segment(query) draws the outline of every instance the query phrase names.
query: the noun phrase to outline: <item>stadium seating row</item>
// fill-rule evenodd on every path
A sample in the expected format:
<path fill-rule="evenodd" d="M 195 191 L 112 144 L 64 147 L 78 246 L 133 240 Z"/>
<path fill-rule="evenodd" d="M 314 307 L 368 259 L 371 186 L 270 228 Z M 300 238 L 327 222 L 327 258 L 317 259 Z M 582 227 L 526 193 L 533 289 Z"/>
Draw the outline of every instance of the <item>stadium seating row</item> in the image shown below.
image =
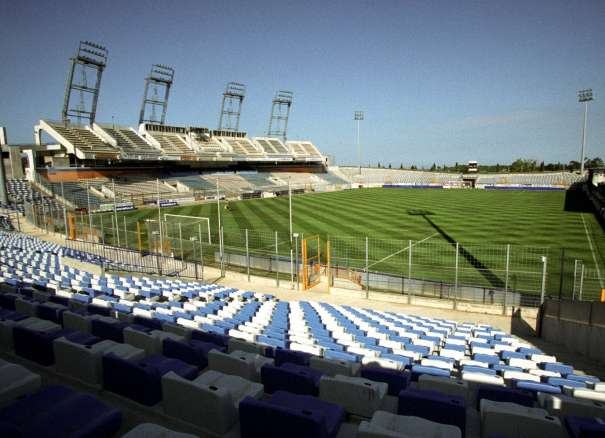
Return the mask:
<path fill-rule="evenodd" d="M 497 432 L 509 436 L 542 436 L 546 433 L 563 436 L 566 418 L 571 415 L 603 416 L 604 387 L 597 378 L 582 375 L 523 341 L 490 327 L 323 303 L 279 302 L 270 296 L 195 283 L 116 276 L 99 277 L 61 265 L 58 248 L 34 239 L 7 233 L 0 235 L 1 267 L 0 294 L 2 348 L 76 378 L 147 405 L 162 404 L 167 413 L 206 429 L 226 431 L 239 421 L 243 437 L 249 431 L 272 427 L 259 412 L 280 412 L 271 415 L 282 426 L 298 418 L 305 433 L 331 436 L 340 429 L 346 414 L 373 420 L 359 426 L 363 436 L 380 436 L 381 426 L 408 427 L 405 417 L 419 417 L 426 421 L 453 426 L 458 433 L 465 436 L 467 411 L 479 408 L 483 437 Z M 182 395 L 216 407 L 212 416 L 206 417 L 184 402 Z M 273 394 L 267 401 L 260 395 Z M 87 367 L 73 366 L 85 362 Z"/>

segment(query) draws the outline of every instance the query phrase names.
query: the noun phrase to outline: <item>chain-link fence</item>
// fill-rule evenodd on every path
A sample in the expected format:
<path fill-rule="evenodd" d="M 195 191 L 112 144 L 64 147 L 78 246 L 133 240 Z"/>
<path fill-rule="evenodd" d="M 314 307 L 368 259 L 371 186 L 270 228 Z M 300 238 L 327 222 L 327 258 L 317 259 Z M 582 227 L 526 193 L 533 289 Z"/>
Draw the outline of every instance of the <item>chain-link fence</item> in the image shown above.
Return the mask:
<path fill-rule="evenodd" d="M 509 245 L 467 244 L 434 239 L 410 241 L 354 237 L 328 236 L 319 239 L 321 255 L 315 263 L 313 272 L 322 272 L 331 286 L 359 291 L 401 294 L 409 297 L 422 296 L 489 304 L 538 305 L 544 297 L 590 300 L 601 299 L 602 273 L 599 267 L 588 261 L 579 259 L 558 248 Z M 274 231 L 237 229 L 210 230 L 205 222 L 149 219 L 141 222 L 113 212 L 93 214 L 83 211 L 74 212 L 29 204 L 25 210 L 26 218 L 42 230 L 67 235 L 69 245 L 104 256 L 108 259 L 108 269 L 196 278 L 204 278 L 204 267 L 219 268 L 221 275 L 227 270 L 273 278 L 278 286 L 282 282 L 294 282 L 305 273 L 302 246 L 303 236 L 291 240 L 288 233 Z M 316 269 L 319 262 L 321 270 Z"/>

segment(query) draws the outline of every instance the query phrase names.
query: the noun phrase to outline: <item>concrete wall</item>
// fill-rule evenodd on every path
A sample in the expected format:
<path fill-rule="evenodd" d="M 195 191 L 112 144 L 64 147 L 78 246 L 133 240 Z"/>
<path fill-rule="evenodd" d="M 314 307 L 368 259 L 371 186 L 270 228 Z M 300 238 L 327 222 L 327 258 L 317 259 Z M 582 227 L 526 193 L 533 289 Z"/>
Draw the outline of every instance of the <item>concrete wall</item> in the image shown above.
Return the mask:
<path fill-rule="evenodd" d="M 555 301 L 547 300 L 544 304 L 541 319 L 541 337 L 550 342 L 564 345 L 569 349 L 601 362 L 605 362 L 605 303 L 597 302 L 587 302 Z"/>

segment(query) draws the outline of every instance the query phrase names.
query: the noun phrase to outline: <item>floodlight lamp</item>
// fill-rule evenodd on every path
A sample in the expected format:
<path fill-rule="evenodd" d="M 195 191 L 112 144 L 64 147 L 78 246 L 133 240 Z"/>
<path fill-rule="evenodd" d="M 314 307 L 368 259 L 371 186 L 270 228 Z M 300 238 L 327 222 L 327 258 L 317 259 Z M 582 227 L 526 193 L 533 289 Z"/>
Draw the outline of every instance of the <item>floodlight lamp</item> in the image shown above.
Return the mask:
<path fill-rule="evenodd" d="M 593 94 L 592 89 L 583 89 L 585 90 L 581 90 L 578 92 L 578 96 L 579 102 L 585 102 L 593 100 Z"/>

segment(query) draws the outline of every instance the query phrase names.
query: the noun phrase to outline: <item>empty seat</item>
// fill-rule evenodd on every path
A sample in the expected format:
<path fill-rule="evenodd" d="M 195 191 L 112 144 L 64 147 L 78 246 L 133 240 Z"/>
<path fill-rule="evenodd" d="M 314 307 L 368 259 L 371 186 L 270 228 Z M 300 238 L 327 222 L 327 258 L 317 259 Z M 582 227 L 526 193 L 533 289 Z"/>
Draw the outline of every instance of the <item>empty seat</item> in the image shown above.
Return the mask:
<path fill-rule="evenodd" d="M 11 310 L 0 309 L 0 350 L 5 350 L 9 351 L 13 349 L 14 345 L 13 340 L 13 328 L 19 321 L 23 321 L 27 319 L 30 319 L 30 323 L 36 320 L 35 318 L 29 318 L 27 316 Z"/>
<path fill-rule="evenodd" d="M 19 365 L 6 362 L 0 363 L 0 409 L 18 398 L 37 392 L 41 385 L 41 380 L 40 376 Z"/>
<path fill-rule="evenodd" d="M 273 364 L 273 359 L 267 358 L 258 354 L 236 351 L 228 354 L 213 348 L 208 354 L 208 369 L 215 370 L 223 373 L 242 377 L 242 378 L 256 382 L 260 382 L 260 371 L 263 365 L 268 364 Z"/>
<path fill-rule="evenodd" d="M 163 341 L 167 339 L 171 339 L 175 341 L 180 341 L 185 339 L 180 336 L 159 330 L 153 330 L 148 327 L 135 324 L 129 327 L 123 329 L 124 342 L 144 350 L 147 355 L 162 354 L 163 350 Z"/>
<path fill-rule="evenodd" d="M 280 390 L 287 391 L 295 394 L 308 395 L 318 395 L 319 391 L 319 381 L 323 374 L 322 372 L 309 367 L 286 363 L 279 367 L 269 364 L 265 364 L 261 369 L 261 381 L 265 388 L 265 392 L 270 393 Z"/>
<path fill-rule="evenodd" d="M 13 332 L 14 348 L 17 355 L 45 366 L 53 365 L 55 361 L 53 347 L 53 340 L 63 336 L 79 336 L 82 334 L 67 329 L 63 329 L 58 325 L 49 321 L 44 321 L 52 325 L 46 327 L 39 325 L 24 326 L 19 324 L 14 327 Z"/>
<path fill-rule="evenodd" d="M 517 389 L 513 389 L 504 387 L 500 387 L 489 385 L 481 385 L 477 392 L 477 400 L 478 404 L 484 399 L 500 402 L 508 402 L 518 404 L 523 406 L 532 407 L 535 399 L 533 394 L 529 392 Z"/>
<path fill-rule="evenodd" d="M 371 417 L 375 411 L 381 408 L 388 390 L 388 384 L 383 382 L 377 382 L 360 377 L 352 377 L 337 375 L 333 377 L 327 376 L 322 377 L 319 384 L 319 396 L 322 400 L 333 403 L 337 403 L 345 407 L 346 411 L 352 414 L 367 417 Z"/>
<path fill-rule="evenodd" d="M 57 372 L 63 374 L 90 384 L 97 385 L 101 383 L 102 371 L 102 359 L 103 355 L 110 353 L 124 360 L 140 360 L 144 358 L 145 354 L 143 350 L 127 344 L 122 344 L 109 340 L 99 340 L 93 343 L 81 342 L 68 338 L 62 337 L 54 340 L 55 367 Z"/>
<path fill-rule="evenodd" d="M 544 409 L 529 407 L 507 402 L 499 402 L 483 399 L 480 403 L 481 425 L 481 437 L 486 438 L 499 435 L 516 438 L 564 438 L 564 430 L 559 419 L 550 415 Z"/>
<path fill-rule="evenodd" d="M 129 431 L 129 432 L 123 435 L 122 438 L 198 438 L 194 435 L 179 432 L 151 423 L 142 423 Z"/>
<path fill-rule="evenodd" d="M 431 366 L 417 365 L 413 365 L 412 368 L 412 376 L 411 374 L 412 381 L 417 381 L 420 375 L 426 374 L 435 376 L 446 377 L 450 377 L 450 371 L 445 369 Z"/>
<path fill-rule="evenodd" d="M 191 380 L 195 378 L 198 373 L 197 368 L 179 360 L 158 355 L 145 358 L 141 360 L 127 360 L 110 353 L 103 356 L 102 360 L 103 374 L 103 387 L 108 390 L 124 396 L 145 405 L 151 406 L 159 402 L 162 398 L 161 377 L 168 372 L 173 371 L 181 377 Z"/>
<path fill-rule="evenodd" d="M 459 428 L 455 426 L 443 424 L 431 421 L 418 417 L 397 415 L 383 411 L 376 411 L 372 417 L 371 422 L 362 421 L 359 427 L 357 437 L 360 438 L 392 438 L 396 437 L 407 438 L 461 438 L 461 432 Z"/>
<path fill-rule="evenodd" d="M 239 410 L 241 438 L 282 438 L 286 436 L 292 438 L 335 438 L 345 418 L 345 410 L 342 406 L 324 401 L 312 396 L 298 395 L 282 391 L 276 391 L 268 400 L 259 400 L 252 398 L 246 398 L 240 403 Z"/>
<path fill-rule="evenodd" d="M 172 337 L 165 337 L 163 341 L 163 353 L 165 356 L 175 358 L 187 363 L 195 366 L 201 369 L 208 367 L 208 353 L 212 350 L 214 350 L 225 352 L 225 347 L 211 343 L 195 340 L 188 340 L 180 339 L 180 340 L 173 338 L 176 335 L 171 335 Z"/>
<path fill-rule="evenodd" d="M 228 352 L 238 351 L 242 351 L 265 355 L 270 348 L 264 345 L 256 344 L 239 339 L 231 337 L 228 342 Z"/>
<path fill-rule="evenodd" d="M 300 351 L 296 351 L 287 349 L 276 349 L 274 357 L 276 366 L 281 366 L 282 364 L 287 362 L 292 363 L 299 365 L 308 366 L 312 355 L 308 353 Z"/>
<path fill-rule="evenodd" d="M 466 402 L 468 398 L 468 394 L 469 390 L 468 385 L 466 382 L 453 379 L 428 375 L 420 375 L 418 381 L 418 388 L 422 390 L 428 390 L 437 391 L 446 394 L 463 398 Z"/>
<path fill-rule="evenodd" d="M 540 407 L 548 411 L 551 415 L 555 415 L 560 417 L 567 416 L 578 416 L 601 417 L 605 418 L 605 403 L 591 400 L 579 399 L 567 395 L 559 394 L 554 394 L 538 393 L 538 403 Z"/>
<path fill-rule="evenodd" d="M 119 321 L 110 317 L 100 316 L 92 320 L 91 325 L 91 333 L 103 339 L 107 339 L 122 343 L 124 342 L 123 330 L 130 325 L 125 322 Z"/>
<path fill-rule="evenodd" d="M 463 398 L 444 394 L 434 391 L 424 391 L 411 388 L 408 388 L 400 392 L 399 397 L 398 414 L 400 415 L 421 417 L 428 420 L 444 424 L 449 424 L 458 427 L 463 435 L 465 434 L 466 416 L 465 402 Z"/>
<path fill-rule="evenodd" d="M 574 416 L 569 416 L 564 419 L 566 428 L 571 438 L 602 438 L 605 434 L 605 421 L 601 418 Z"/>
<path fill-rule="evenodd" d="M 163 404 L 167 414 L 218 434 L 223 434 L 232 429 L 238 419 L 238 406 L 241 400 L 246 397 L 260 398 L 263 393 L 263 385 L 235 376 L 229 375 L 210 370 L 191 381 L 183 378 L 172 372 L 165 374 L 162 378 Z"/>
<path fill-rule="evenodd" d="M 401 390 L 406 389 L 410 383 L 411 375 L 409 371 L 400 371 L 375 367 L 362 367 L 360 375 L 364 378 L 374 381 L 387 383 L 388 387 L 387 395 L 397 396 Z"/>
<path fill-rule="evenodd" d="M 580 399 L 592 400 L 594 401 L 605 402 L 605 392 L 597 391 L 591 389 L 583 388 L 573 388 L 572 391 L 573 397 Z"/>
<path fill-rule="evenodd" d="M 361 365 L 357 363 L 347 360 L 328 359 L 315 356 L 310 357 L 309 366 L 321 371 L 325 374 L 331 376 L 338 374 L 348 376 L 358 376 Z"/>
<path fill-rule="evenodd" d="M 74 311 L 68 310 L 63 313 L 63 324 L 64 328 L 90 333 L 91 332 L 92 320 L 99 317 L 96 315 L 91 315 L 84 311 Z"/>
<path fill-rule="evenodd" d="M 117 432 L 121 424 L 122 416 L 120 411 L 109 406 L 92 396 L 80 393 L 63 386 L 49 386 L 36 393 L 18 400 L 0 411 L 0 428 L 11 431 L 11 436 L 17 436 L 27 438 L 50 437 L 104 437 L 111 436 Z"/>

